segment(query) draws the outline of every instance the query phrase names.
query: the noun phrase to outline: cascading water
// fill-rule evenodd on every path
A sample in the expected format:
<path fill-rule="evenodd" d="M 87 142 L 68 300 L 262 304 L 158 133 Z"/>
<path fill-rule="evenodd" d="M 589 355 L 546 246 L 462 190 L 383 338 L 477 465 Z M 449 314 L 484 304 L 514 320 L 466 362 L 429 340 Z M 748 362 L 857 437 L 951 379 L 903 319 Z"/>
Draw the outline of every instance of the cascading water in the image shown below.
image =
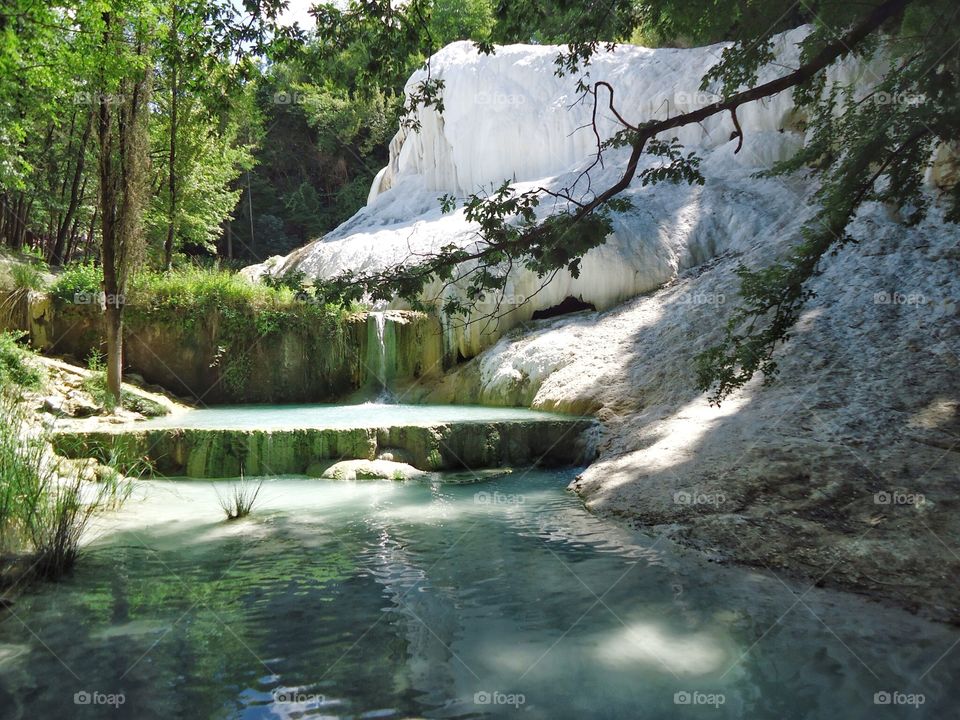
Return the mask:
<path fill-rule="evenodd" d="M 395 370 L 396 359 L 395 334 L 391 323 L 389 323 L 385 312 L 371 312 L 368 316 L 367 326 L 368 332 L 368 341 L 366 363 L 368 374 L 367 384 L 377 391 L 377 401 L 382 402 L 388 402 L 391 398 L 389 386 Z"/>

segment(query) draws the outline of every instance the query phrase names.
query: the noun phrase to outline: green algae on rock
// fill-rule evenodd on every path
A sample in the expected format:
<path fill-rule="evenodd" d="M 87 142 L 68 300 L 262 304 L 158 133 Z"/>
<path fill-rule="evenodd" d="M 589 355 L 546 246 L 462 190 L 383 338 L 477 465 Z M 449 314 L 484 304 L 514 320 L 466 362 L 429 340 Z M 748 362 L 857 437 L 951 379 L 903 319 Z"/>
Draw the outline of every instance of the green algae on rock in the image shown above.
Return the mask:
<path fill-rule="evenodd" d="M 320 428 L 261 430 L 226 430 L 173 428 L 133 429 L 115 428 L 91 431 L 69 430 L 53 434 L 54 451 L 69 458 L 92 457 L 102 460 L 112 459 L 119 467 L 133 467 L 148 464 L 156 474 L 202 478 L 236 477 L 242 472 L 248 475 L 304 474 L 320 460 L 376 460 L 382 451 L 401 452 L 413 468 L 425 471 L 490 468 L 530 464 L 553 466 L 587 464 L 594 456 L 590 434 L 595 422 L 584 418 L 546 420 L 455 423 L 374 428 Z"/>

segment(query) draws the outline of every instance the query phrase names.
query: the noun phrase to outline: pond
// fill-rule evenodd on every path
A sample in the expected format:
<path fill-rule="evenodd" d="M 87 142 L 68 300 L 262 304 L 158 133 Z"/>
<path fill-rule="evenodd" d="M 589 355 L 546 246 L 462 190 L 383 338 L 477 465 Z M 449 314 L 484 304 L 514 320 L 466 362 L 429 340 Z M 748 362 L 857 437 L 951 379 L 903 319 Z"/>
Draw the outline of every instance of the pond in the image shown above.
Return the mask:
<path fill-rule="evenodd" d="M 809 718 L 946 717 L 960 704 L 960 653 L 950 653 L 958 631 L 837 592 L 782 581 L 770 573 L 714 566 L 695 554 L 589 514 L 565 487 L 576 471 L 521 471 L 472 479 L 469 473 L 415 481 L 351 483 L 289 477 L 266 478 L 252 517 L 225 523 L 217 501 L 230 481 L 142 481 L 121 512 L 98 520 L 97 535 L 71 579 L 24 595 L 0 624 L 0 714 L 5 718 L 72 717 L 149 718 L 483 718 Z"/>

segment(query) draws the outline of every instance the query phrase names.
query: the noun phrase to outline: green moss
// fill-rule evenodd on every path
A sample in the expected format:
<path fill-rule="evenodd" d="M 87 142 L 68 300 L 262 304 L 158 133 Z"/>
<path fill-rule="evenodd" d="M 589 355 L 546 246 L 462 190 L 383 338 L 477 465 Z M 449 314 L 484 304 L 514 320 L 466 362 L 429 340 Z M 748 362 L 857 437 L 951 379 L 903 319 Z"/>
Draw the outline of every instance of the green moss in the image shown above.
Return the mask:
<path fill-rule="evenodd" d="M 212 335 L 216 348 L 209 365 L 219 368 L 224 388 L 233 396 L 242 397 L 250 382 L 253 368 L 251 353 L 256 346 L 290 335 L 298 337 L 305 353 L 316 358 L 322 371 L 324 361 L 341 356 L 347 341 L 346 320 L 352 309 L 314 302 L 307 296 L 283 285 L 270 286 L 252 282 L 237 274 L 222 270 L 189 267 L 168 272 L 142 272 L 133 279 L 127 302 L 127 318 L 132 327 L 147 327 L 160 324 L 174 325 L 179 331 L 194 334 L 202 327 Z"/>
<path fill-rule="evenodd" d="M 592 421 L 572 418 L 568 420 L 519 422 L 511 421 L 494 424 L 466 423 L 455 425 L 393 427 L 388 430 L 372 428 L 344 429 L 335 428 L 262 431 L 188 429 L 163 429 L 120 432 L 64 432 L 53 435 L 55 451 L 68 457 L 95 457 L 118 468 L 141 467 L 146 457 L 159 473 L 203 478 L 236 477 L 242 472 L 249 476 L 300 473 L 315 474 L 325 460 L 373 460 L 383 448 L 402 451 L 413 466 L 428 472 L 466 466 L 473 469 L 539 463 L 550 465 L 579 464 L 587 460 L 585 447 L 576 440 L 592 427 Z"/>

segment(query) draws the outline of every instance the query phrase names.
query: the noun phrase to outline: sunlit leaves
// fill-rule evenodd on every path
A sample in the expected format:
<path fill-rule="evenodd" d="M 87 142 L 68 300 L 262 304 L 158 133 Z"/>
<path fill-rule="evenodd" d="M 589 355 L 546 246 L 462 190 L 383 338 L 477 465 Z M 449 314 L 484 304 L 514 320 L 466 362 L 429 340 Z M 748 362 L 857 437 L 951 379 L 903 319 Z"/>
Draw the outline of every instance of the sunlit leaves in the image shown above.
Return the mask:
<path fill-rule="evenodd" d="M 654 138 L 646 144 L 645 150 L 647 154 L 662 158 L 669 162 L 642 170 L 639 174 L 642 186 L 663 182 L 696 184 L 703 185 L 705 180 L 699 169 L 701 160 L 692 150 L 685 155 L 681 152 L 683 147 L 675 137 L 668 142 Z"/>

